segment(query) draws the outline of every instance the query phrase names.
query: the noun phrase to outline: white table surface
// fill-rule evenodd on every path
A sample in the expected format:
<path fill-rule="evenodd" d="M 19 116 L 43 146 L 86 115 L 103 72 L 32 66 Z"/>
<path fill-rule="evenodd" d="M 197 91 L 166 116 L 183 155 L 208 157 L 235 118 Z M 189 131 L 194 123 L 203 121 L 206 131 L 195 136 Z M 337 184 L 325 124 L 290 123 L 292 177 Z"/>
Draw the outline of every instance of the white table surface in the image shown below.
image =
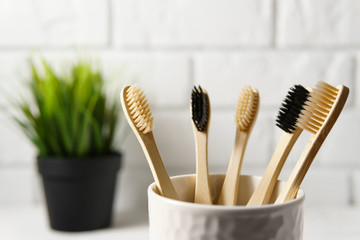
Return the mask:
<path fill-rule="evenodd" d="M 82 239 L 90 240 L 94 239 L 109 240 L 115 239 L 138 240 L 148 239 L 148 228 L 147 217 L 145 211 L 135 211 L 119 212 L 114 215 L 114 220 L 112 228 L 87 232 L 73 233 L 62 232 L 51 230 L 48 226 L 46 211 L 42 205 L 37 207 L 0 207 L 0 239 L 9 240 L 57 240 L 72 239 L 77 240 Z M 304 240 L 318 240 L 322 239 L 331 240 L 360 240 L 360 208 L 346 207 L 323 206 L 321 207 L 305 208 Z"/>

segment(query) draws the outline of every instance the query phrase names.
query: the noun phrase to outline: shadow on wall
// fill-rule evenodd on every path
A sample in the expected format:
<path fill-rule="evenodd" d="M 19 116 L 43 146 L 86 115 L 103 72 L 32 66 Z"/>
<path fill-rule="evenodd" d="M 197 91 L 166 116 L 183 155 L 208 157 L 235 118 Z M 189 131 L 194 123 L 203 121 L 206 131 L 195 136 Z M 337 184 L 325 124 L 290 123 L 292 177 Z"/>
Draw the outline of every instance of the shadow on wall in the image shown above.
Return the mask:
<path fill-rule="evenodd" d="M 118 187 L 114 204 L 115 204 L 115 209 L 113 217 L 113 222 L 112 227 L 119 228 L 143 225 L 148 223 L 147 196 L 147 189 L 150 184 L 153 180 L 151 173 L 149 169 L 144 167 L 138 168 L 125 166 L 121 171 L 118 180 Z"/>

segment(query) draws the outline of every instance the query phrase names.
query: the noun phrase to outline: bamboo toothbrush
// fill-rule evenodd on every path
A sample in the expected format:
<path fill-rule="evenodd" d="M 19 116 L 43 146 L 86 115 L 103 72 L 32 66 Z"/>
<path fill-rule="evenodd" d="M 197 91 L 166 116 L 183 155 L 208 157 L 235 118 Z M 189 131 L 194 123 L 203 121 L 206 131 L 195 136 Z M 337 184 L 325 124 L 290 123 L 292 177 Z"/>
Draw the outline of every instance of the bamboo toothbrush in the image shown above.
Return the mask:
<path fill-rule="evenodd" d="M 281 203 L 295 198 L 298 190 L 309 168 L 321 146 L 334 125 L 346 102 L 349 93 L 349 89 L 342 85 L 334 87 L 324 82 L 319 82 L 314 90 L 311 92 L 305 108 L 301 113 L 297 126 L 310 132 L 311 134 L 308 142 L 301 156 L 288 179 L 284 187 L 281 191 L 275 202 L 276 203 Z"/>
<path fill-rule="evenodd" d="M 140 143 L 145 154 L 157 187 L 161 195 L 165 197 L 178 200 L 179 198 L 169 177 L 159 152 L 152 132 L 153 130 L 153 119 L 150 107 L 142 90 L 141 90 L 135 85 L 127 86 L 122 89 L 121 96 L 121 102 L 124 114 L 128 122 Z"/>
<path fill-rule="evenodd" d="M 230 161 L 223 185 L 221 190 L 217 204 L 220 205 L 236 205 L 239 186 L 240 174 L 242 164 L 244 155 L 249 137 L 257 116 L 259 105 L 259 95 L 257 90 L 249 86 L 243 88 L 238 100 L 236 111 L 235 119 L 236 125 L 236 132 L 235 143 L 232 152 Z"/>
<path fill-rule="evenodd" d="M 191 97 L 191 111 L 194 133 L 196 148 L 196 174 L 195 197 L 194 203 L 212 204 L 212 197 L 210 189 L 209 179 L 208 164 L 208 133 L 210 117 L 210 103 L 208 95 L 206 91 L 199 87 L 194 87 Z"/>
<path fill-rule="evenodd" d="M 300 85 L 296 85 L 290 89 L 281 107 L 276 120 L 276 125 L 283 130 L 280 140 L 262 178 L 248 202 L 248 206 L 260 205 L 269 203 L 270 198 L 282 168 L 290 152 L 301 133 L 303 129 L 295 127 L 301 111 L 304 107 L 304 105 L 309 95 L 309 91 Z"/>

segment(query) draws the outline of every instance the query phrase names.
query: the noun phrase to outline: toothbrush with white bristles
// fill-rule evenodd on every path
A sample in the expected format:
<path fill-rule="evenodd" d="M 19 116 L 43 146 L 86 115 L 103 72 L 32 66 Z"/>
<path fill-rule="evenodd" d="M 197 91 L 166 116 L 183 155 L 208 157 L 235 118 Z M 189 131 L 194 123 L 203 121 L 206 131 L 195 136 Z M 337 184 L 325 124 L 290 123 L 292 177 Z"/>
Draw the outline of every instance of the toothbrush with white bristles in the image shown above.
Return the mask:
<path fill-rule="evenodd" d="M 315 157 L 340 114 L 346 102 L 349 93 L 349 89 L 342 85 L 334 87 L 324 82 L 319 82 L 310 94 L 310 96 L 305 104 L 305 108 L 302 111 L 299 119 L 296 125 L 300 128 L 309 131 L 311 135 L 305 148 L 301 156 L 276 200 L 275 203 L 282 203 L 286 201 L 294 199 L 303 180 Z"/>
<path fill-rule="evenodd" d="M 301 128 L 296 127 L 296 123 L 302 111 L 309 96 L 309 91 L 300 85 L 296 85 L 290 89 L 284 101 L 283 102 L 276 120 L 276 124 L 283 132 L 280 138 L 279 142 L 271 159 L 260 182 L 257 186 L 255 190 L 247 204 L 247 206 L 252 206 L 261 205 L 269 203 L 270 199 L 279 176 L 284 164 L 294 145 L 302 132 Z"/>
<path fill-rule="evenodd" d="M 135 85 L 127 86 L 122 89 L 121 96 L 121 102 L 124 114 L 127 120 L 138 140 L 145 154 L 157 187 L 161 195 L 168 198 L 179 200 L 179 198 L 167 172 L 157 147 L 154 137 L 152 133 L 153 129 L 153 119 L 150 107 L 142 90 Z"/>
<path fill-rule="evenodd" d="M 219 205 L 236 205 L 239 188 L 240 174 L 243 160 L 247 144 L 249 138 L 257 116 L 259 105 L 259 94 L 257 90 L 249 86 L 243 88 L 238 100 L 236 111 L 235 119 L 236 125 L 236 133 L 235 142 L 232 153 L 227 172 L 224 181 L 217 203 Z"/>

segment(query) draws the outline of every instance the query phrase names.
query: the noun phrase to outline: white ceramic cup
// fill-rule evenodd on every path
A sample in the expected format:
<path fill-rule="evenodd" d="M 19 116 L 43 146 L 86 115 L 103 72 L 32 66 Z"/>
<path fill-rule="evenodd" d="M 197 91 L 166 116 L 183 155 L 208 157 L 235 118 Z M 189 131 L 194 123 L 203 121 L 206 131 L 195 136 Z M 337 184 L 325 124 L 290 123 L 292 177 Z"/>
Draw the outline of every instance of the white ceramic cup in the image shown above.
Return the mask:
<path fill-rule="evenodd" d="M 194 199 L 195 181 L 195 175 L 183 175 L 172 177 L 171 179 L 179 196 L 182 201 L 173 200 L 160 196 L 154 182 L 148 187 L 149 227 L 150 240 L 233 240 L 237 239 L 252 240 L 301 240 L 303 235 L 303 210 L 304 192 L 300 189 L 296 199 L 282 204 L 270 204 L 261 206 L 251 207 L 241 206 L 246 204 L 253 192 L 255 188 L 260 181 L 261 177 L 243 175 L 240 180 L 239 189 L 238 206 L 227 206 L 198 204 L 192 203 Z M 210 184 L 214 202 L 216 201 L 221 189 L 224 178 L 224 175 L 210 175 Z M 284 182 L 278 182 L 272 197 L 272 201 L 274 201 Z"/>

